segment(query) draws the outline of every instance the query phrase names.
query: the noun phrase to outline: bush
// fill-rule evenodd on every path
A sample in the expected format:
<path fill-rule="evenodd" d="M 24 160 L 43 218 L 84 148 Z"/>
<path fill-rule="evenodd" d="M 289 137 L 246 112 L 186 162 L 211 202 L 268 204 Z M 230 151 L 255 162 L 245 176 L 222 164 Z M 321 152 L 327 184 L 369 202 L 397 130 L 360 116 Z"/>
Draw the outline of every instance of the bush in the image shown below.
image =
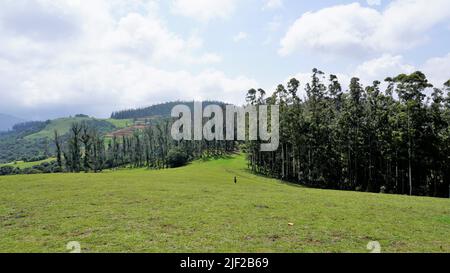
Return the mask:
<path fill-rule="evenodd" d="M 3 166 L 1 167 L 0 168 L 0 175 L 10 175 L 21 174 L 20 169 L 10 166 Z"/>
<path fill-rule="evenodd" d="M 184 150 L 178 147 L 174 147 L 176 148 L 172 148 L 168 153 L 167 158 L 167 163 L 169 167 L 174 168 L 183 166 L 187 164 L 188 160 L 188 156 Z"/>
<path fill-rule="evenodd" d="M 27 175 L 34 174 L 39 174 L 43 173 L 42 171 L 37 169 L 31 168 L 25 168 L 22 172 L 22 173 Z"/>

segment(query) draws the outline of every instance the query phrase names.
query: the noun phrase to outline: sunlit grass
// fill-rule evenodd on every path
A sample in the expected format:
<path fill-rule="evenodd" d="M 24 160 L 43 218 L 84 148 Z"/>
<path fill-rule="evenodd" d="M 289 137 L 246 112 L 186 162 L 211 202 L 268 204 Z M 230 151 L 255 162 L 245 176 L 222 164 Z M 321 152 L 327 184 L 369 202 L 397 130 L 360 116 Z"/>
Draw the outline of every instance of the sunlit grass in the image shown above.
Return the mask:
<path fill-rule="evenodd" d="M 233 158 L 194 163 L 184 168 L 155 171 L 143 170 L 131 170 L 109 171 L 98 174 L 52 174 L 0 177 L 0 252 L 69 252 L 64 248 L 69 241 L 79 241 L 83 252 L 368 252 L 366 246 L 369 241 L 379 241 L 383 252 L 450 252 L 450 200 L 389 195 L 310 189 L 291 185 L 253 175 L 246 170 L 246 162 L 242 155 Z M 236 175 L 238 184 L 233 183 Z"/>

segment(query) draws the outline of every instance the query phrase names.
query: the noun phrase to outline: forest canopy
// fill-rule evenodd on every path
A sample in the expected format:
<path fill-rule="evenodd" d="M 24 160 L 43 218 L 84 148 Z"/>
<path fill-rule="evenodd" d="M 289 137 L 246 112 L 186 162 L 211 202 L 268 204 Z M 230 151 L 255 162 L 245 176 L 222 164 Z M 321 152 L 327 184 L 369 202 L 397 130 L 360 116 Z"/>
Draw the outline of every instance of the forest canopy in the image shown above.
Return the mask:
<path fill-rule="evenodd" d="M 333 189 L 449 197 L 450 163 L 450 79 L 441 87 L 433 87 L 422 72 L 418 71 L 408 75 L 404 74 L 385 79 L 386 88 L 381 90 L 382 82 L 374 81 L 372 85 L 364 87 L 358 78 L 352 78 L 347 90 L 343 88 L 334 74 L 326 78 L 323 72 L 314 68 L 310 82 L 305 87 L 306 97 L 303 101 L 298 95 L 300 83 L 297 79 L 291 79 L 286 86 L 280 84 L 272 95 L 265 97 L 266 92 L 261 89 L 252 89 L 248 91 L 247 102 L 254 105 L 269 104 L 280 104 L 280 147 L 278 151 L 270 153 L 261 153 L 255 143 L 249 143 L 249 164 L 254 172 L 310 186 Z M 424 94 L 431 90 L 430 98 Z"/>
<path fill-rule="evenodd" d="M 193 110 L 194 101 L 172 101 L 174 102 L 169 102 L 158 104 L 153 105 L 148 107 L 133 109 L 123 110 L 111 113 L 111 118 L 116 119 L 132 119 L 145 118 L 157 116 L 162 117 L 170 117 L 172 108 L 177 105 L 181 104 L 186 105 L 192 110 Z M 203 101 L 203 107 L 205 107 L 212 104 L 217 105 L 224 105 L 224 102 L 214 101 Z"/>

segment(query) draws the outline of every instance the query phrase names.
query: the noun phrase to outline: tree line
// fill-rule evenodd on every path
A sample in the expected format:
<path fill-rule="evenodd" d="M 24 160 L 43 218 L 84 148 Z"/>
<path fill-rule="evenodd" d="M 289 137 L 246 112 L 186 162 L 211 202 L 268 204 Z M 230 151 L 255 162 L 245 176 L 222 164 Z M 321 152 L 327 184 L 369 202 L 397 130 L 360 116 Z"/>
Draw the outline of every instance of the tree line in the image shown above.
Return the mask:
<path fill-rule="evenodd" d="M 276 152 L 260 153 L 257 143 L 248 143 L 248 159 L 251 170 L 257 173 L 305 185 L 322 188 L 443 197 L 449 197 L 450 165 L 450 80 L 446 82 L 442 88 L 433 88 L 423 73 L 418 71 L 408 75 L 403 74 L 385 79 L 385 87 L 382 92 L 382 82 L 374 81 L 372 85 L 364 87 L 358 78 L 352 78 L 348 88 L 345 92 L 336 75 L 330 75 L 327 79 L 321 70 L 313 69 L 311 80 L 305 87 L 306 96 L 302 99 L 299 95 L 300 82 L 295 78 L 290 80 L 285 87 L 281 83 L 270 97 L 266 97 L 266 92 L 261 89 L 252 89 L 248 91 L 246 99 L 249 104 L 257 105 L 266 104 L 280 104 L 280 147 Z M 431 89 L 431 97 L 425 96 L 426 91 Z"/>
<path fill-rule="evenodd" d="M 54 140 L 56 148 L 56 162 L 62 172 L 100 172 L 105 169 L 125 167 L 132 168 L 145 168 L 157 169 L 177 167 L 184 165 L 190 161 L 201 158 L 222 156 L 235 150 L 237 144 L 233 141 L 174 141 L 170 133 L 172 120 L 164 120 L 157 123 L 142 130 L 138 130 L 129 136 L 115 137 L 106 139 L 93 128 L 84 123 L 76 123 L 72 124 L 69 135 L 64 141 L 56 130 L 54 136 Z"/>
<path fill-rule="evenodd" d="M 153 117 L 170 117 L 172 108 L 177 105 L 182 104 L 188 106 L 192 111 L 193 109 L 194 101 L 172 101 L 174 102 L 169 102 L 153 105 L 148 107 L 133 109 L 123 110 L 114 112 L 110 115 L 112 119 L 133 119 Z M 217 105 L 224 105 L 224 102 L 214 101 L 202 101 L 203 107 L 205 107 L 212 104 Z"/>

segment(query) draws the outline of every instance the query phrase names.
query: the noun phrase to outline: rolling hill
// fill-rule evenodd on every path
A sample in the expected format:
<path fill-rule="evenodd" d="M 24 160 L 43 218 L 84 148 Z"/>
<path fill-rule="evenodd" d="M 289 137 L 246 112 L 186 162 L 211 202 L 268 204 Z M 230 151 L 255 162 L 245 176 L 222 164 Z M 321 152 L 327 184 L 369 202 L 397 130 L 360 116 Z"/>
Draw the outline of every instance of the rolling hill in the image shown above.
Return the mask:
<path fill-rule="evenodd" d="M 61 118 L 50 121 L 48 125 L 40 131 L 29 135 L 25 137 L 26 139 L 53 138 L 55 129 L 61 135 L 67 134 L 69 131 L 72 124 L 78 122 L 85 122 L 92 126 L 96 128 L 101 132 L 105 133 L 110 132 L 116 129 L 120 129 L 128 126 L 133 124 L 132 120 L 125 119 L 121 120 L 111 119 L 98 119 L 90 117 L 70 117 L 68 118 Z"/>
<path fill-rule="evenodd" d="M 112 113 L 111 118 L 118 119 L 135 119 L 153 117 L 170 117 L 172 108 L 177 105 L 182 104 L 186 105 L 192 109 L 193 109 L 194 101 L 172 101 L 167 103 L 156 104 L 148 107 L 133 109 L 124 110 L 115 112 Z M 225 105 L 226 103 L 218 101 L 203 101 L 203 107 L 213 104 L 220 105 Z"/>
<path fill-rule="evenodd" d="M 430 198 L 312 189 L 293 185 L 251 174 L 246 170 L 246 161 L 242 155 L 211 161 L 199 161 L 183 168 L 152 171 L 142 169 L 110 171 L 97 174 L 58 174 L 0 177 L 0 252 L 67 252 L 66 243 L 77 240 L 81 245 L 82 252 L 304 252 L 369 252 L 366 247 L 370 241 L 379 241 L 382 252 L 450 252 L 450 200 Z"/>
<path fill-rule="evenodd" d="M 0 133 L 0 163 L 6 163 L 25 160 L 30 161 L 37 161 L 45 159 L 49 156 L 48 151 L 51 155 L 54 148 L 53 140 L 55 129 L 63 137 L 68 134 L 72 124 L 76 122 L 86 122 L 91 128 L 95 128 L 100 132 L 104 134 L 133 125 L 133 121 L 126 119 L 121 120 L 111 119 L 98 119 L 81 115 L 74 117 L 62 118 L 40 122 L 39 121 L 22 123 L 14 126 L 13 130 L 6 132 Z"/>

